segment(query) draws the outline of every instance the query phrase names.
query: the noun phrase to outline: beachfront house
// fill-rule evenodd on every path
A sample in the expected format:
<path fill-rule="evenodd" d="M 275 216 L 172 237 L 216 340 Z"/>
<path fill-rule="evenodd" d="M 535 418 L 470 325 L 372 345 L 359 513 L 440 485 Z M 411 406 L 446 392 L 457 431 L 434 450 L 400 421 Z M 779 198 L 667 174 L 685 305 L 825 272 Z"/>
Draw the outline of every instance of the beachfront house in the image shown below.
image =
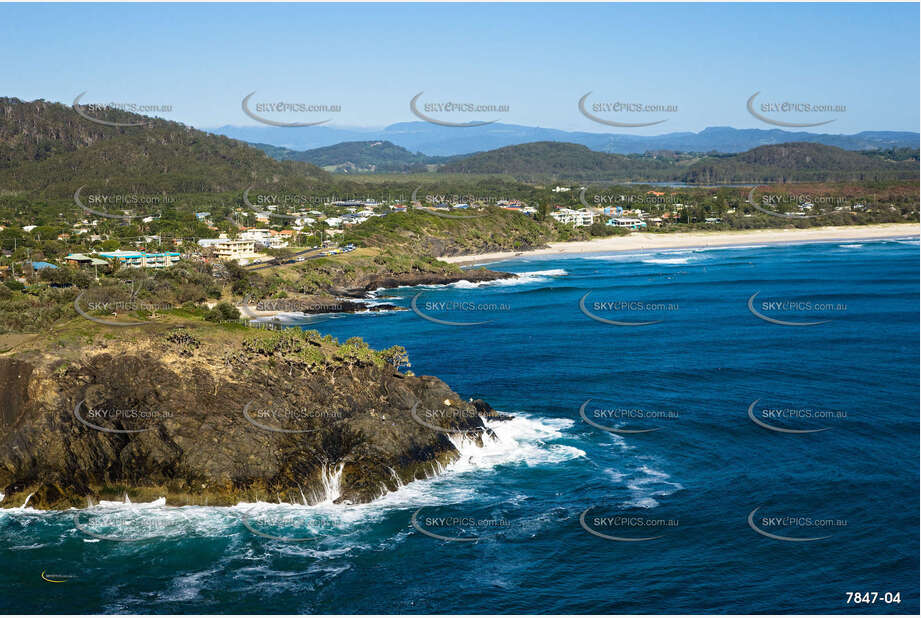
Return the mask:
<path fill-rule="evenodd" d="M 124 266 L 135 268 L 166 268 L 175 264 L 181 260 L 181 254 L 177 252 L 149 253 L 145 251 L 125 251 L 120 249 L 115 251 L 98 253 L 103 258 L 116 260 Z"/>
<path fill-rule="evenodd" d="M 637 230 L 646 228 L 647 226 L 646 222 L 641 219 L 628 217 L 614 217 L 609 219 L 606 223 L 607 226 Z"/>

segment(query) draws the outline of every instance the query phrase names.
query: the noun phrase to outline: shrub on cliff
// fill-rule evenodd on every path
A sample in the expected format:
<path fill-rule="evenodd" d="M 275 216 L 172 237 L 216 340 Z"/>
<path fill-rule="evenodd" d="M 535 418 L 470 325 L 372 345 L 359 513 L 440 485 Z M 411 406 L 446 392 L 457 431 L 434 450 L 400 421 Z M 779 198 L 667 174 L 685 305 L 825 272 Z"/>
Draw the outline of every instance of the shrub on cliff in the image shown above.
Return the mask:
<path fill-rule="evenodd" d="M 240 318 L 240 313 L 238 309 L 232 305 L 226 302 L 222 302 L 217 305 L 205 315 L 205 319 L 212 322 L 222 322 L 235 321 Z"/>

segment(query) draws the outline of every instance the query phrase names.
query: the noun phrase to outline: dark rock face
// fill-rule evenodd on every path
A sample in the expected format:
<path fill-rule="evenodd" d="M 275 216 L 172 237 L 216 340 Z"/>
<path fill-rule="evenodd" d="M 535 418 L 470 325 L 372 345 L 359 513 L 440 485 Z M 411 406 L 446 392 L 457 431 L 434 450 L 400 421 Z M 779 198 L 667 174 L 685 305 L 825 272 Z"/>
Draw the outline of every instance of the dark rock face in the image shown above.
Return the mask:
<path fill-rule="evenodd" d="M 464 280 L 472 282 L 481 282 L 513 278 L 518 275 L 479 268 L 458 272 L 414 272 L 402 273 L 382 272 L 369 274 L 353 280 L 332 291 L 337 294 L 345 296 L 358 297 L 363 296 L 366 292 L 382 288 L 393 288 L 403 286 L 434 285 L 442 285 L 454 283 Z"/>
<path fill-rule="evenodd" d="M 0 506 L 20 506 L 31 493 L 30 505 L 39 508 L 84 507 L 103 498 L 148 501 L 164 495 L 168 504 L 231 505 L 244 501 L 315 503 L 326 499 L 366 503 L 403 484 L 436 474 L 459 455 L 448 434 L 419 423 L 423 411 L 439 411 L 439 426 L 465 432 L 466 438 L 479 442 L 489 433 L 478 414 L 488 417 L 494 412 L 484 401 L 465 402 L 438 378 L 408 376 L 372 363 L 312 363 L 260 358 L 228 343 L 206 343 L 181 355 L 164 337 L 111 342 L 98 337 L 93 345 L 81 349 L 79 358 L 67 360 L 40 352 L 0 357 L 0 492 L 6 495 Z"/>

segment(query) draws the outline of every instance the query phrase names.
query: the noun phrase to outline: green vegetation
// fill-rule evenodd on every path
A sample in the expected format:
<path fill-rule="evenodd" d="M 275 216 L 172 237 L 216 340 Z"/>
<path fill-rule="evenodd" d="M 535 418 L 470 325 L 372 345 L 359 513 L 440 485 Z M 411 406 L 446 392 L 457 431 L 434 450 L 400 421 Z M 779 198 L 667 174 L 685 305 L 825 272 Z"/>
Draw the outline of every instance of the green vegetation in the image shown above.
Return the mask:
<path fill-rule="evenodd" d="M 420 153 L 413 153 L 388 141 L 358 141 L 354 142 L 344 142 L 330 146 L 303 151 L 296 151 L 266 144 L 253 144 L 277 160 L 286 160 L 306 162 L 331 171 L 348 173 L 359 172 L 418 172 L 431 171 L 440 164 L 460 157 L 446 157 L 430 156 Z"/>
<path fill-rule="evenodd" d="M 553 180 L 666 181 L 705 184 L 765 182 L 908 180 L 918 178 L 918 150 L 891 152 L 891 159 L 882 154 L 871 155 L 813 143 L 792 143 L 759 147 L 740 154 L 681 156 L 670 153 L 650 153 L 646 155 L 619 155 L 596 152 L 580 145 L 554 142 L 538 142 L 502 148 L 465 157 L 442 166 L 441 171 L 455 173 L 504 174 L 533 182 Z"/>

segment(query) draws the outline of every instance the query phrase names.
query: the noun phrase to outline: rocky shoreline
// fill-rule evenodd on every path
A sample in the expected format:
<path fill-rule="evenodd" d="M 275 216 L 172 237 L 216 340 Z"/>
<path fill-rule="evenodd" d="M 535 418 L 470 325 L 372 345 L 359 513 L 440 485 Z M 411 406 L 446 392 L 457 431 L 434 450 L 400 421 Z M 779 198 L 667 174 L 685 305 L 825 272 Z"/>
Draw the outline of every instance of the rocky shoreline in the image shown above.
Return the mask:
<path fill-rule="evenodd" d="M 328 294 L 305 294 L 279 299 L 265 299 L 257 301 L 246 298 L 238 307 L 244 317 L 255 319 L 269 319 L 281 313 L 296 312 L 311 315 L 334 313 L 348 313 L 392 311 L 402 311 L 408 308 L 384 302 L 367 303 L 362 301 L 375 300 L 369 294 L 379 289 L 428 285 L 447 285 L 461 281 L 482 282 L 513 278 L 516 274 L 482 269 L 472 269 L 453 272 L 407 272 L 403 273 L 383 272 L 362 273 L 348 278 L 344 276 L 328 287 Z"/>
<path fill-rule="evenodd" d="M 492 434 L 482 419 L 507 419 L 482 401 L 465 401 L 438 378 L 400 373 L 400 352 L 377 352 L 351 340 L 343 344 L 296 328 L 278 332 L 226 329 L 199 323 L 182 326 L 159 325 L 121 340 L 96 332 L 91 341 L 69 346 L 43 339 L 0 357 L 0 493 L 4 494 L 0 507 L 30 506 L 41 509 L 85 507 L 106 499 L 148 502 L 164 496 L 168 505 L 227 505 L 258 501 L 312 504 L 319 502 L 365 503 L 412 481 L 434 476 L 459 457 L 458 439 L 480 444 Z"/>

